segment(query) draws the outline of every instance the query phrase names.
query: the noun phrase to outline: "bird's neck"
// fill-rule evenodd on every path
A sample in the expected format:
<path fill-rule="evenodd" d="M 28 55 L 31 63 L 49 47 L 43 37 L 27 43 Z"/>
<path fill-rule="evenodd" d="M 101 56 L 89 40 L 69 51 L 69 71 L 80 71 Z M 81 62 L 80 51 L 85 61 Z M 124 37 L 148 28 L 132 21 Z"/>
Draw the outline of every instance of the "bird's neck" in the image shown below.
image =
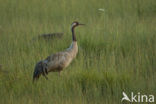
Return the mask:
<path fill-rule="evenodd" d="M 76 57 L 76 56 L 78 52 L 78 48 L 77 41 L 73 41 L 69 48 L 67 50 L 72 56 L 73 58 Z"/>
<path fill-rule="evenodd" d="M 72 39 L 73 41 L 77 41 L 76 38 L 74 30 L 74 27 L 71 28 L 72 34 Z"/>

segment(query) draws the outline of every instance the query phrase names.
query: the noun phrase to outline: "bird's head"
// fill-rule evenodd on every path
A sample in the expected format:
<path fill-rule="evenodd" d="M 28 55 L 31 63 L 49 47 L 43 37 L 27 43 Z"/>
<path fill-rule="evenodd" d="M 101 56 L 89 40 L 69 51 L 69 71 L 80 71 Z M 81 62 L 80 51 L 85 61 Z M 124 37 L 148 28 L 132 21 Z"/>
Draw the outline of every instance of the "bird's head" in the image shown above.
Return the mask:
<path fill-rule="evenodd" d="M 84 24 L 80 24 L 79 22 L 75 21 L 74 21 L 71 26 L 71 28 L 74 28 L 80 25 L 86 25 Z"/>

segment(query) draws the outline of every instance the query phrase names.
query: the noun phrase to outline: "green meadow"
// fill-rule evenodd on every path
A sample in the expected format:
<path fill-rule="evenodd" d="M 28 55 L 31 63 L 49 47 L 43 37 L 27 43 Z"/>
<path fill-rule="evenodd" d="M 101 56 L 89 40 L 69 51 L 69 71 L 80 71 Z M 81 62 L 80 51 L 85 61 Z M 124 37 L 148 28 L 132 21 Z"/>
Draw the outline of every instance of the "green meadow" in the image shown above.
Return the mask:
<path fill-rule="evenodd" d="M 123 90 L 130 97 L 131 92 L 149 95 L 151 94 L 156 96 L 156 0 L 0 0 L 0 63 L 1 67 L 0 72 L 0 104 L 121 104 L 122 94 Z M 55 72 L 48 73 L 49 80 L 46 80 L 42 75 L 39 79 L 37 83 L 32 84 L 32 78 L 35 65 L 39 60 L 43 60 L 48 56 L 56 52 L 62 51 L 70 46 L 72 41 L 71 32 L 71 25 L 74 20 L 87 25 L 77 27 L 75 32 L 77 37 L 79 49 L 78 55 L 69 66 L 61 72 L 61 76 Z M 60 32 L 64 33 L 63 37 L 50 40 L 38 39 L 34 40 L 38 35 L 46 33 L 55 33 Z M 127 104 L 131 104 L 128 101 L 123 101 Z M 147 102 L 142 103 L 147 104 Z"/>

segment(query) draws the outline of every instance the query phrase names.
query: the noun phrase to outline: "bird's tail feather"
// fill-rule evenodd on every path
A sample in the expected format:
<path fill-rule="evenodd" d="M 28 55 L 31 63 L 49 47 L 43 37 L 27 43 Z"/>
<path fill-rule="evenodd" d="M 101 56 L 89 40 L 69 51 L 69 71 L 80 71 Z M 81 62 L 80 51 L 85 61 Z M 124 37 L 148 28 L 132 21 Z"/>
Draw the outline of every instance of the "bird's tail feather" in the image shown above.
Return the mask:
<path fill-rule="evenodd" d="M 37 63 L 34 70 L 33 77 L 33 82 L 36 80 L 38 80 L 41 74 L 47 79 L 48 79 L 46 75 L 48 74 L 46 66 L 45 62 L 44 64 L 43 61 L 41 61 Z"/>

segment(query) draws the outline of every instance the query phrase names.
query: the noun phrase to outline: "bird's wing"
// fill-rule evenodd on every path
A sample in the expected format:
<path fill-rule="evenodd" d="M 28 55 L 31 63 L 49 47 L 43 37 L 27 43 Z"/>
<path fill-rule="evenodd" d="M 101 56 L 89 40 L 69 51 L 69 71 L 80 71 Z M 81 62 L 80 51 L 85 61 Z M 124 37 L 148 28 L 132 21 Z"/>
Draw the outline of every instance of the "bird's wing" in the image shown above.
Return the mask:
<path fill-rule="evenodd" d="M 64 68 L 64 66 L 68 60 L 70 56 L 68 52 L 58 52 L 60 53 L 53 54 L 48 57 L 44 60 L 42 60 L 36 64 L 34 71 L 33 78 L 33 80 L 37 80 L 40 76 L 42 74 L 47 80 L 46 74 L 48 74 L 48 72 L 53 71 L 59 71 Z"/>
<path fill-rule="evenodd" d="M 65 62 L 66 60 L 67 62 L 67 57 L 69 56 L 67 52 L 58 52 L 60 53 L 53 54 L 46 58 L 44 61 L 47 65 L 48 69 L 47 67 L 48 71 L 48 72 L 56 69 L 60 67 L 60 68 L 64 66 L 62 66 Z"/>

